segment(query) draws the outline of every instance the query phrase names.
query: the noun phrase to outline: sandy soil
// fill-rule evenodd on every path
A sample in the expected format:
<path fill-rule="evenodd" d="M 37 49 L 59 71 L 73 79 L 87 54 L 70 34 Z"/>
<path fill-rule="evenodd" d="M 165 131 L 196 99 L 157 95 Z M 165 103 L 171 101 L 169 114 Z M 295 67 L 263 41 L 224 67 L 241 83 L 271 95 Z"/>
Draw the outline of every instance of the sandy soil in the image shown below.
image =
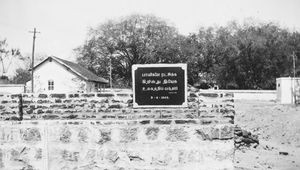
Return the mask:
<path fill-rule="evenodd" d="M 243 129 L 258 135 L 260 144 L 256 148 L 252 147 L 248 148 L 246 147 L 236 150 L 235 155 L 235 169 L 239 170 L 262 169 L 291 170 L 300 170 L 300 106 L 282 105 L 272 101 L 251 101 L 239 100 L 235 102 L 236 112 L 235 123 Z"/>

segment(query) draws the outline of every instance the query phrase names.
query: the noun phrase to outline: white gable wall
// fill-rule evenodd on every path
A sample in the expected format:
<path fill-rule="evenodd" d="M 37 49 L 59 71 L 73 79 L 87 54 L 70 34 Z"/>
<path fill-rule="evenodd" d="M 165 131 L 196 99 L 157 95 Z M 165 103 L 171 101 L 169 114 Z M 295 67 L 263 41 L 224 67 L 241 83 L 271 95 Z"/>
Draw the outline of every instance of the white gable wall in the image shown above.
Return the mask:
<path fill-rule="evenodd" d="M 87 82 L 71 72 L 67 70 L 67 68 L 57 63 L 56 61 L 52 60 L 52 63 L 48 60 L 34 70 L 34 92 L 37 93 L 64 93 L 85 92 L 89 92 L 87 88 Z M 53 80 L 54 84 L 54 90 L 48 90 L 48 82 L 49 80 Z"/>
<path fill-rule="evenodd" d="M 300 78 L 285 77 L 281 77 L 276 79 L 277 95 L 277 100 L 282 104 L 294 104 L 296 101 L 298 104 L 298 100 L 300 100 Z"/>

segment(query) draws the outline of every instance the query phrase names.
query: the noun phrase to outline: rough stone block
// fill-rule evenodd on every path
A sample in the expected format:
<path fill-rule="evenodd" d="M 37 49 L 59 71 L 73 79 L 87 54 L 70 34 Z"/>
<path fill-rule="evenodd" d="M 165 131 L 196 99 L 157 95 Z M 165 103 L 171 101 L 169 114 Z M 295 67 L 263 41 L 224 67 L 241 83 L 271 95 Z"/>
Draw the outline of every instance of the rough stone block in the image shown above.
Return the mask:
<path fill-rule="evenodd" d="M 169 119 L 173 118 L 173 114 L 168 114 L 164 113 L 160 115 L 161 118 L 165 118 L 166 119 L 171 118 Z"/>
<path fill-rule="evenodd" d="M 122 97 L 130 97 L 130 94 L 126 93 L 117 93 L 117 96 Z"/>
<path fill-rule="evenodd" d="M 213 123 L 213 120 L 211 119 L 201 119 L 200 122 L 200 124 L 204 125 L 208 125 Z"/>
<path fill-rule="evenodd" d="M 121 142 L 128 143 L 128 142 L 132 142 L 136 140 L 137 140 L 137 130 L 139 129 L 135 128 L 125 128 L 121 129 L 121 135 L 120 133 L 121 137 L 120 135 L 121 139 Z"/>
<path fill-rule="evenodd" d="M 1 101 L 2 104 L 6 104 L 11 102 L 7 100 L 6 100 Z"/>
<path fill-rule="evenodd" d="M 58 98 L 62 99 L 66 98 L 66 94 L 62 94 L 54 93 L 49 95 L 52 97 L 50 98 Z"/>
<path fill-rule="evenodd" d="M 96 151 L 98 150 L 94 149 L 88 149 L 88 150 L 84 158 L 85 160 L 89 161 L 93 161 L 96 157 Z"/>
<path fill-rule="evenodd" d="M 221 126 L 220 132 L 221 130 L 220 139 L 232 139 L 234 136 L 234 128 L 235 127 L 226 125 L 222 127 Z"/>
<path fill-rule="evenodd" d="M 97 97 L 113 97 L 114 95 L 115 94 L 105 93 L 99 93 L 98 92 Z"/>
<path fill-rule="evenodd" d="M 36 105 L 34 109 L 48 109 L 48 106 L 41 104 L 37 105 Z"/>
<path fill-rule="evenodd" d="M 55 103 L 62 103 L 62 100 L 60 99 L 55 99 Z"/>
<path fill-rule="evenodd" d="M 81 143 L 87 143 L 89 138 L 88 132 L 89 134 L 89 129 L 85 127 L 81 128 L 80 127 L 78 134 L 78 141 Z"/>
<path fill-rule="evenodd" d="M 189 161 L 187 159 L 188 155 L 188 151 L 186 150 L 179 150 L 178 153 L 178 160 L 180 164 L 185 164 Z"/>
<path fill-rule="evenodd" d="M 37 114 L 41 114 L 45 112 L 41 109 L 37 110 L 36 111 Z"/>
<path fill-rule="evenodd" d="M 133 162 L 144 162 L 145 160 L 143 157 L 143 155 L 137 152 L 127 151 L 127 155 L 130 161 Z"/>
<path fill-rule="evenodd" d="M 225 93 L 224 95 L 225 97 L 229 97 L 233 98 L 234 97 L 234 93 Z"/>
<path fill-rule="evenodd" d="M 57 115 L 45 114 L 47 115 L 43 115 L 42 118 L 46 120 L 52 120 L 59 119 L 59 116 Z"/>
<path fill-rule="evenodd" d="M 18 103 L 20 101 L 16 100 L 12 100 L 12 103 Z"/>
<path fill-rule="evenodd" d="M 193 97 L 194 98 L 198 97 L 196 93 L 192 92 L 190 92 L 189 97 Z"/>
<path fill-rule="evenodd" d="M 18 97 L 22 95 L 18 94 L 13 94 L 9 96 L 12 98 L 10 99 L 20 98 Z M 1 95 L 0 97 L 2 97 Z"/>
<path fill-rule="evenodd" d="M 150 120 L 143 120 L 139 122 L 141 123 L 139 124 L 145 125 L 146 124 L 150 124 Z"/>
<path fill-rule="evenodd" d="M 178 124 L 197 124 L 197 121 L 195 120 L 175 120 L 175 123 Z"/>
<path fill-rule="evenodd" d="M 195 133 L 198 139 L 199 138 L 201 140 L 211 140 L 209 133 L 208 131 L 207 133 L 207 129 L 206 131 L 203 127 L 202 129 L 197 129 L 196 128 Z"/>
<path fill-rule="evenodd" d="M 1 115 L 12 115 L 16 114 L 12 111 L 4 111 L 6 112 L 2 112 Z"/>
<path fill-rule="evenodd" d="M 30 104 L 34 101 L 30 100 L 27 100 L 23 99 L 23 103 L 24 105 L 29 104 Z"/>
<path fill-rule="evenodd" d="M 194 102 L 198 101 L 196 100 L 198 99 L 194 97 L 190 97 L 186 100 L 188 101 L 190 106 L 196 105 L 195 106 L 198 104 Z M 194 103 L 191 103 L 192 102 Z"/>
<path fill-rule="evenodd" d="M 117 118 L 120 119 L 127 119 L 127 116 L 125 115 L 118 115 Z M 102 116 L 102 118 L 103 118 L 103 117 Z"/>
<path fill-rule="evenodd" d="M 40 129 L 36 128 L 26 128 L 26 129 L 21 131 L 21 136 L 24 141 L 29 142 L 34 142 L 41 141 L 41 136 Z"/>
<path fill-rule="evenodd" d="M 216 93 L 198 93 L 199 96 L 208 97 L 213 98 L 217 98 L 219 95 Z"/>
<path fill-rule="evenodd" d="M 71 119 L 75 119 L 78 118 L 78 115 L 72 114 L 66 116 L 62 116 L 63 119 L 69 119 L 67 120 Z"/>
<path fill-rule="evenodd" d="M 154 120 L 154 123 L 157 124 L 163 125 L 167 124 L 171 124 L 172 120 Z"/>
<path fill-rule="evenodd" d="M 90 103 L 101 103 L 97 100 L 91 100 Z"/>
<path fill-rule="evenodd" d="M 105 157 L 108 161 L 112 163 L 116 163 L 116 162 L 119 158 L 118 152 L 113 150 L 109 150 L 106 154 Z"/>
<path fill-rule="evenodd" d="M 112 105 L 111 105 L 107 108 L 111 109 L 114 108 L 119 109 L 123 107 L 119 104 L 114 104 Z"/>
<path fill-rule="evenodd" d="M 103 144 L 107 142 L 111 141 L 111 130 L 107 129 L 99 129 L 100 137 L 99 136 L 99 141 L 97 143 L 102 145 Z"/>
<path fill-rule="evenodd" d="M 165 151 L 155 153 L 152 158 L 151 164 L 161 166 L 165 166 L 169 165 L 172 160 L 172 150 L 168 149 L 169 150 L 163 150 Z"/>
<path fill-rule="evenodd" d="M 167 131 L 167 136 L 166 140 L 169 141 L 173 142 L 182 141 L 186 141 L 190 138 L 187 131 L 185 131 L 183 127 L 179 128 L 168 128 Z"/>
<path fill-rule="evenodd" d="M 71 132 L 68 127 L 63 127 L 60 132 L 60 141 L 63 143 L 70 143 L 72 133 Z"/>
<path fill-rule="evenodd" d="M 37 160 L 41 160 L 42 158 L 42 151 L 43 153 L 42 148 L 37 148 L 36 147 L 35 152 L 34 158 Z"/>
<path fill-rule="evenodd" d="M 220 129 L 216 127 L 212 128 L 211 129 L 210 134 L 210 138 L 213 139 L 220 139 Z"/>
<path fill-rule="evenodd" d="M 40 94 L 39 93 L 38 98 L 47 98 L 49 96 L 46 94 Z"/>
<path fill-rule="evenodd" d="M 69 98 L 78 98 L 79 96 L 79 94 L 69 94 L 69 96 L 68 94 Z"/>
<path fill-rule="evenodd" d="M 80 99 L 81 104 L 82 103 L 85 103 L 89 100 L 85 99 Z"/>
<path fill-rule="evenodd" d="M 22 94 L 22 97 L 25 98 L 29 97 L 31 95 L 27 94 Z"/>
<path fill-rule="evenodd" d="M 70 99 L 65 99 L 67 100 L 63 100 L 63 103 L 71 103 L 73 101 Z"/>
<path fill-rule="evenodd" d="M 66 161 L 74 162 L 78 162 L 79 152 L 75 152 L 66 150 L 63 150 L 61 154 L 62 159 Z"/>
<path fill-rule="evenodd" d="M 75 104 L 75 107 L 79 107 L 80 108 L 84 107 L 84 106 L 83 102 L 82 104 Z"/>
<path fill-rule="evenodd" d="M 148 140 L 156 140 L 158 138 L 158 134 L 160 130 L 159 129 L 158 127 L 148 127 L 147 129 L 146 127 L 145 135 L 146 135 Z"/>
<path fill-rule="evenodd" d="M 81 94 L 81 97 L 85 97 L 90 98 L 91 97 L 95 97 L 95 94 L 91 93 L 87 93 L 85 94 Z"/>
<path fill-rule="evenodd" d="M 132 99 L 128 99 L 126 103 L 131 104 L 133 103 L 133 100 Z"/>

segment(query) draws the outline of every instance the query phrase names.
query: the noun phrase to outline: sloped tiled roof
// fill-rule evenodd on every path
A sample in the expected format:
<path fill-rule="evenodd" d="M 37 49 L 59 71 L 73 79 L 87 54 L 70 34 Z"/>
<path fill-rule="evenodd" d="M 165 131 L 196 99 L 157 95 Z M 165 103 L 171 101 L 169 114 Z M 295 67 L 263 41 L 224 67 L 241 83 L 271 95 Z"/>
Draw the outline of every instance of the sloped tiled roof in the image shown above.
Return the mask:
<path fill-rule="evenodd" d="M 108 80 L 105 79 L 101 77 L 99 77 L 90 71 L 78 64 L 62 59 L 61 59 L 57 57 L 51 56 L 49 57 L 34 67 L 34 69 L 35 69 L 41 65 L 45 62 L 51 59 L 55 61 L 63 66 L 67 68 L 67 70 L 75 74 L 84 79 L 84 80 L 97 82 L 102 83 L 108 83 Z"/>

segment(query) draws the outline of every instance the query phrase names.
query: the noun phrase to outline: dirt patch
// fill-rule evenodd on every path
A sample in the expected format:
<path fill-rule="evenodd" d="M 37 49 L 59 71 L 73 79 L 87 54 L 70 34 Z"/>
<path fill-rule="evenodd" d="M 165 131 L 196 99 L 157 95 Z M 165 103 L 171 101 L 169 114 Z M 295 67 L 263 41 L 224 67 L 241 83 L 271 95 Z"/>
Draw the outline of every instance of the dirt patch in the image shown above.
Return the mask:
<path fill-rule="evenodd" d="M 300 106 L 283 105 L 270 101 L 253 101 L 237 100 L 235 103 L 236 112 L 235 123 L 240 127 L 258 136 L 259 144 L 257 147 L 243 147 L 236 150 L 235 155 L 235 168 L 239 170 L 258 169 L 294 170 L 300 169 Z"/>

